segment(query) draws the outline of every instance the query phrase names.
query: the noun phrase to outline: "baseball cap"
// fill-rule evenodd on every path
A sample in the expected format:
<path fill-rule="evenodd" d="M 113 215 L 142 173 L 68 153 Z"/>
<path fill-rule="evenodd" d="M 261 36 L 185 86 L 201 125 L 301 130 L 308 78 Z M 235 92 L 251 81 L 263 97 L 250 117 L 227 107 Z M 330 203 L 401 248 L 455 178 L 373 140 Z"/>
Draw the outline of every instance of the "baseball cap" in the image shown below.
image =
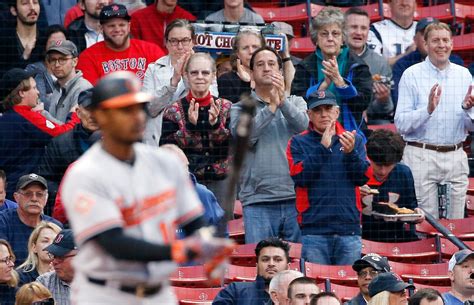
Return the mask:
<path fill-rule="evenodd" d="M 383 257 L 375 253 L 369 253 L 360 259 L 355 261 L 353 265 L 352 264 L 352 269 L 357 272 L 358 272 L 365 268 L 370 267 L 371 267 L 378 271 L 383 272 L 390 272 L 390 266 L 386 257 Z"/>
<path fill-rule="evenodd" d="M 78 105 L 82 106 L 82 107 L 86 108 L 90 106 L 92 102 L 91 97 L 92 99 L 92 88 L 90 88 L 80 92 L 78 96 Z"/>
<path fill-rule="evenodd" d="M 68 40 L 58 40 L 53 42 L 49 45 L 47 50 L 47 54 L 53 51 L 55 51 L 67 56 L 71 54 L 74 58 L 78 56 L 78 51 L 76 46 L 72 41 Z"/>
<path fill-rule="evenodd" d="M 439 22 L 439 20 L 435 18 L 431 17 L 426 17 L 417 22 L 416 29 L 415 27 L 415 32 L 425 31 L 423 30 L 429 25 L 433 23 Z"/>
<path fill-rule="evenodd" d="M 464 262 L 466 259 L 470 257 L 474 257 L 474 251 L 468 249 L 464 249 L 459 251 L 454 254 L 453 255 L 449 261 L 448 267 L 448 271 L 453 271 L 454 267 Z"/>
<path fill-rule="evenodd" d="M 403 290 L 407 288 L 415 289 L 415 286 L 411 284 L 403 282 L 403 280 L 396 274 L 391 272 L 387 272 L 379 275 L 374 279 L 371 282 L 368 287 L 369 291 L 369 296 L 372 297 L 381 292 L 385 291 L 394 292 L 398 292 Z"/>
<path fill-rule="evenodd" d="M 153 98 L 150 94 L 144 92 L 140 92 L 141 82 L 132 72 L 126 71 L 117 71 L 109 74 L 100 79 L 96 86 L 92 90 L 91 102 L 90 106 L 96 108 L 121 108 L 140 103 L 150 102 Z"/>
<path fill-rule="evenodd" d="M 320 90 L 322 91 L 316 91 L 311 93 L 308 97 L 308 104 L 307 102 L 308 109 L 312 109 L 322 105 L 333 105 L 333 106 L 337 105 L 336 97 L 335 96 L 332 92 L 328 91 L 324 91 Z"/>
<path fill-rule="evenodd" d="M 30 174 L 21 176 L 17 182 L 16 191 L 23 189 L 30 184 L 35 182 L 41 184 L 46 190 L 47 188 L 47 181 L 43 177 L 33 173 Z"/>
<path fill-rule="evenodd" d="M 59 257 L 65 256 L 67 253 L 73 250 L 76 250 L 77 248 L 74 241 L 73 232 L 71 229 L 64 229 L 58 233 L 53 242 L 53 243 L 45 248 L 44 249 L 54 256 Z"/>
<path fill-rule="evenodd" d="M 103 7 L 100 13 L 99 19 L 101 24 L 102 24 L 107 21 L 114 18 L 121 18 L 129 21 L 131 18 L 125 6 L 121 4 L 112 4 Z"/>
<path fill-rule="evenodd" d="M 289 24 L 285 22 L 282 22 L 276 21 L 271 23 L 271 25 L 273 25 L 276 31 L 276 32 L 281 33 L 287 35 L 289 39 L 294 38 L 295 36 L 293 31 L 293 27 Z"/>
<path fill-rule="evenodd" d="M 0 98 L 4 98 L 13 90 L 24 80 L 31 78 L 29 77 L 34 77 L 37 73 L 36 69 L 31 71 L 26 71 L 20 68 L 14 68 L 9 70 L 4 74 L 2 78 L 0 90 L 1 94 Z"/>

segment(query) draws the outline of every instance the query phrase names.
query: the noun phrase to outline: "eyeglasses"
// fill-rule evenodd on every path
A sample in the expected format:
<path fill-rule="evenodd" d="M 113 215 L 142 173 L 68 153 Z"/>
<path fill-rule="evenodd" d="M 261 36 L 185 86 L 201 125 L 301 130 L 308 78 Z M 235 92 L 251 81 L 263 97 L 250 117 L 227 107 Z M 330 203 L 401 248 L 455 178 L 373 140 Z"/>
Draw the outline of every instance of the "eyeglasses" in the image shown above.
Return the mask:
<path fill-rule="evenodd" d="M 54 299 L 52 298 L 47 298 L 49 299 L 40 300 L 42 301 L 33 302 L 32 305 L 54 305 L 55 303 Z"/>
<path fill-rule="evenodd" d="M 62 256 L 56 256 L 50 253 L 48 253 L 48 257 L 52 260 L 63 261 L 68 258 L 71 257 L 73 257 L 77 254 L 73 254 Z"/>
<path fill-rule="evenodd" d="M 47 193 L 45 192 L 36 192 L 29 191 L 25 192 L 17 192 L 20 194 L 25 197 L 30 199 L 34 196 L 36 195 L 37 198 L 42 199 L 46 197 L 47 195 Z"/>
<path fill-rule="evenodd" d="M 376 278 L 374 277 L 378 276 L 379 272 L 375 270 L 371 270 L 373 271 L 361 271 L 357 273 L 358 277 L 363 278 L 367 277 L 367 275 L 369 275 L 373 278 Z"/>
<path fill-rule="evenodd" d="M 59 63 L 59 65 L 63 65 L 69 60 L 73 58 L 74 57 L 61 57 L 56 59 L 49 57 L 48 58 L 48 63 L 52 65 Z"/>
<path fill-rule="evenodd" d="M 4 263 L 6 264 L 10 263 L 14 263 L 15 259 L 15 257 L 13 256 L 8 256 L 8 257 L 1 259 L 0 258 L 0 263 Z"/>
<path fill-rule="evenodd" d="M 319 36 L 326 39 L 329 38 L 330 34 L 333 38 L 338 38 L 342 36 L 342 32 L 336 31 L 330 32 L 324 31 L 322 32 L 318 32 L 318 36 Z"/>
<path fill-rule="evenodd" d="M 180 39 L 170 38 L 172 39 L 168 39 L 168 42 L 173 46 L 177 46 L 180 42 L 182 45 L 183 46 L 188 46 L 192 40 L 191 38 L 185 38 L 178 40 Z"/>
<path fill-rule="evenodd" d="M 200 70 L 202 71 L 196 70 L 191 70 L 193 71 L 189 71 L 188 74 L 193 77 L 197 77 L 200 74 L 205 77 L 209 76 L 210 74 L 211 76 L 212 71 L 208 70 Z"/>

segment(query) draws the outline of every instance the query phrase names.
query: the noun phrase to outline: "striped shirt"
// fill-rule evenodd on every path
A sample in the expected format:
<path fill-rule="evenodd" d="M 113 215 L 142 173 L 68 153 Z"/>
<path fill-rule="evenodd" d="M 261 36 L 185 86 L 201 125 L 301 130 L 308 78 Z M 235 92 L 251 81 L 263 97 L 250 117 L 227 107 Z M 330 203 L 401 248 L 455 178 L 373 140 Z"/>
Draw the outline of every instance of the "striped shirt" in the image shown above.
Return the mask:
<path fill-rule="evenodd" d="M 60 279 L 57 275 L 55 271 L 53 271 L 40 275 L 36 280 L 45 286 L 52 294 L 56 305 L 70 305 L 70 285 Z"/>

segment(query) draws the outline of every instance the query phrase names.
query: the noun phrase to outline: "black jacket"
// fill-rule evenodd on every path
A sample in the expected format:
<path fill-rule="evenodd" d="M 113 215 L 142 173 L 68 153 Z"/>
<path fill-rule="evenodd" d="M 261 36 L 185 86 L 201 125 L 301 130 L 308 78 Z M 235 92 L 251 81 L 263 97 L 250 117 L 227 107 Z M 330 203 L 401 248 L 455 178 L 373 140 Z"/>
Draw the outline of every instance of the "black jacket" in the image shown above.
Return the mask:
<path fill-rule="evenodd" d="M 87 46 L 85 36 L 88 30 L 85 24 L 84 20 L 84 16 L 83 16 L 79 18 L 78 18 L 71 22 L 68 28 L 68 39 L 73 42 L 76 46 L 78 50 L 79 54 L 80 53 L 87 48 Z"/>
<path fill-rule="evenodd" d="M 368 106 L 372 97 L 372 78 L 367 64 L 361 59 L 356 56 L 350 51 L 345 70 L 341 77 L 347 78 L 347 77 L 352 70 L 352 83 L 357 90 L 358 94 L 356 97 L 344 100 L 344 101 L 349 107 L 357 123 L 361 121 L 362 113 Z M 296 66 L 295 76 L 292 85 L 292 94 L 306 98 L 306 90 L 310 87 L 311 79 L 312 77 L 317 84 L 318 77 L 317 64 L 317 58 L 316 53 L 312 53 Z"/>

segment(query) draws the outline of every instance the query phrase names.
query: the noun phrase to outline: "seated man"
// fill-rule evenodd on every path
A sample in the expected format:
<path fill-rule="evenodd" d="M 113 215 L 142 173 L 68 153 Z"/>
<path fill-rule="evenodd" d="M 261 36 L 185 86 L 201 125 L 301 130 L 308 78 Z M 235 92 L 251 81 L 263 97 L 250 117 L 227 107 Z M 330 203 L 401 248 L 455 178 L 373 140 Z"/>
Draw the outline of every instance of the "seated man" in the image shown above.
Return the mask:
<path fill-rule="evenodd" d="M 307 277 L 302 277 L 294 279 L 289 285 L 288 288 L 288 305 L 309 305 L 312 298 L 316 296 L 321 291 L 314 280 Z"/>
<path fill-rule="evenodd" d="M 255 282 L 236 282 L 232 283 L 218 293 L 212 304 L 217 305 L 231 304 L 240 305 L 261 305 L 270 302 L 270 297 L 268 293 L 268 287 L 271 280 L 278 272 L 289 269 L 289 252 L 290 246 L 285 242 L 277 238 L 272 237 L 261 241 L 256 246 L 255 251 L 257 258 L 257 277 Z"/>
<path fill-rule="evenodd" d="M 448 273 L 451 283 L 451 291 L 443 294 L 446 305 L 461 305 L 466 304 L 466 301 L 474 301 L 474 288 L 473 284 L 474 280 L 474 251 L 466 249 L 457 252 L 452 256 L 449 262 Z"/>
<path fill-rule="evenodd" d="M 380 129 L 373 132 L 366 145 L 368 157 L 371 165 L 366 173 L 368 180 L 367 185 L 361 187 L 361 196 L 373 196 L 372 205 L 372 210 L 378 211 L 375 205 L 381 202 L 389 202 L 389 193 L 396 194 L 399 198 L 395 203 L 400 208 L 406 208 L 411 209 L 420 214 L 424 214 L 418 207 L 415 194 L 415 188 L 412 174 L 410 168 L 400 162 L 402 158 L 405 144 L 400 135 L 388 130 Z M 389 222 L 363 214 L 362 221 L 362 238 L 372 240 L 386 242 L 395 242 L 412 241 L 418 239 L 414 231 L 414 228 L 410 231 L 405 230 L 404 223 L 399 221 Z M 371 188 L 377 190 L 379 193 L 370 195 Z M 424 218 L 420 218 L 416 222 L 422 222 Z"/>
<path fill-rule="evenodd" d="M 279 272 L 274 276 L 270 282 L 269 287 L 270 297 L 274 305 L 288 305 L 288 286 L 294 279 L 299 278 L 304 276 L 301 272 L 294 270 L 285 270 L 280 272 Z"/>

